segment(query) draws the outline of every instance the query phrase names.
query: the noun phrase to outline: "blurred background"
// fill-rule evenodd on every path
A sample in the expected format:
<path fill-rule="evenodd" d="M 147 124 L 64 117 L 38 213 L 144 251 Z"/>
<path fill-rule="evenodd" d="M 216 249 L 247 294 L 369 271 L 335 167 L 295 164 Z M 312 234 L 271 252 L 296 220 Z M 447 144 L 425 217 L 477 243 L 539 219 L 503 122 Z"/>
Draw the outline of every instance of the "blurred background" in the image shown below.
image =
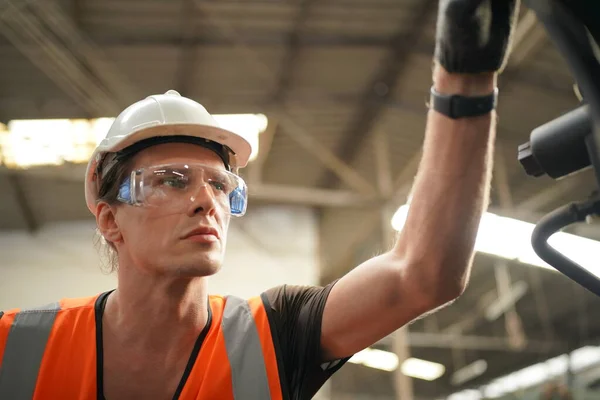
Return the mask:
<path fill-rule="evenodd" d="M 252 137 L 259 148 L 243 175 L 251 189 L 248 215 L 232 222 L 224 270 L 210 281 L 211 292 L 249 297 L 278 284 L 327 284 L 391 244 L 393 232 L 402 228 L 406 201 L 420 156 L 430 84 L 437 0 L 102 0 L 7 0 L 0 4 L 0 309 L 35 306 L 64 297 L 92 295 L 114 287 L 115 277 L 102 272 L 103 261 L 94 245 L 95 224 L 85 205 L 83 191 L 84 164 L 118 112 L 137 100 L 173 89 L 202 103 L 224 125 Z M 591 170 L 560 181 L 526 176 L 517 160 L 517 145 L 526 142 L 534 128 L 577 107 L 579 101 L 568 68 L 530 11 L 523 7 L 510 62 L 500 79 L 499 124 L 491 207 L 481 223 L 471 282 L 465 294 L 451 306 L 415 322 L 357 355 L 330 380 L 316 398 L 324 400 L 368 399 L 439 400 L 600 398 L 600 322 L 597 311 L 600 301 L 537 258 L 528 243 L 533 224 L 544 214 L 565 203 L 586 198 L 594 186 Z M 600 225 L 581 225 L 553 237 L 553 244 L 590 268 L 599 267 Z"/>

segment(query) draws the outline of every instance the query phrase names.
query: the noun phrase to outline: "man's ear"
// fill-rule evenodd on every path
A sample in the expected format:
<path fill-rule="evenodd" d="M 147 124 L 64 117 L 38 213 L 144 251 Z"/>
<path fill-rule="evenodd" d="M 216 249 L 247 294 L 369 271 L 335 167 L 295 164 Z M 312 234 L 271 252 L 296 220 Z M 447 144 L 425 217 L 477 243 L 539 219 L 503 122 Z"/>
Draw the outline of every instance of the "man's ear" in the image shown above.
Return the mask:
<path fill-rule="evenodd" d="M 116 220 L 114 210 L 107 203 L 101 202 L 97 205 L 96 222 L 99 230 L 104 238 L 108 241 L 114 243 L 118 242 L 122 240 L 122 235 Z"/>

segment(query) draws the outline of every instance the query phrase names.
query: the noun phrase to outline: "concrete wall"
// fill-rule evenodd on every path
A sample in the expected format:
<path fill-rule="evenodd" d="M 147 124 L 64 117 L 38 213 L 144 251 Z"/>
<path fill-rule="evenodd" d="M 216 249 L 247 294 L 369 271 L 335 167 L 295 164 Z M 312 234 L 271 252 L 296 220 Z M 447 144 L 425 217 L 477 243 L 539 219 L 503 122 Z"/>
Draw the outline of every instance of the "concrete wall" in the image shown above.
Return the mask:
<path fill-rule="evenodd" d="M 65 297 L 75 297 L 91 295 L 116 287 L 115 276 L 102 273 L 100 257 L 93 244 L 95 226 L 93 222 L 73 222 L 44 227 L 33 236 L 24 232 L 12 232 L 0 233 L 0 311 L 15 307 L 27 307 L 40 305 Z M 227 254 L 223 270 L 210 280 L 210 293 L 231 294 L 246 297 L 257 294 L 270 287 L 284 283 L 297 284 L 316 284 L 318 280 L 317 242 L 318 238 L 316 217 L 310 209 L 300 207 L 271 206 L 263 208 L 253 207 L 243 219 L 233 219 L 229 234 Z"/>

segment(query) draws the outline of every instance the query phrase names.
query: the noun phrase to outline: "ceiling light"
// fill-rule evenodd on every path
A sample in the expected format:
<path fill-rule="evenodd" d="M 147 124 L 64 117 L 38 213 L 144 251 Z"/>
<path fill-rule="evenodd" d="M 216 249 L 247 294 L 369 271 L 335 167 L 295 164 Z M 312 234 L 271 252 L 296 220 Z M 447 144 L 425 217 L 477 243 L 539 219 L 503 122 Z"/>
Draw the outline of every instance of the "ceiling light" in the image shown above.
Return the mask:
<path fill-rule="evenodd" d="M 473 389 L 467 389 L 460 392 L 454 393 L 449 396 L 448 396 L 446 400 L 480 400 L 483 398 L 481 392 L 477 390 Z"/>
<path fill-rule="evenodd" d="M 416 358 L 408 358 L 402 363 L 401 370 L 404 375 L 415 378 L 430 381 L 436 380 L 445 373 L 445 369 L 444 365 Z"/>
<path fill-rule="evenodd" d="M 397 355 L 394 353 L 377 349 L 367 348 L 357 353 L 350 358 L 349 362 L 356 364 L 360 364 L 368 367 L 388 371 L 393 371 L 397 369 L 399 362 Z"/>
<path fill-rule="evenodd" d="M 6 131 L 2 132 L 1 152 L 3 164 L 9 167 L 24 168 L 41 165 L 59 165 L 66 162 L 81 163 L 87 162 L 94 148 L 97 144 L 100 136 L 107 132 L 101 132 L 96 128 L 102 124 L 82 119 L 75 120 L 63 119 L 51 119 L 49 120 L 14 120 L 9 122 Z"/>
<path fill-rule="evenodd" d="M 583 376 L 585 371 L 589 372 L 591 368 L 600 365 L 600 347 L 594 346 L 587 346 L 575 350 L 568 354 L 563 354 L 494 379 L 490 382 L 475 389 L 461 391 L 452 394 L 448 396 L 448 400 L 472 400 L 500 398 L 509 394 L 530 389 L 544 382 L 561 377 L 570 372 Z"/>
<path fill-rule="evenodd" d="M 28 120 L 11 120 L 6 127 L 0 125 L 0 162 L 10 168 L 26 168 L 45 165 L 60 165 L 66 163 L 87 163 L 95 148 L 106 135 L 115 118 L 101 118 L 97 119 L 50 119 Z M 259 135 L 267 128 L 268 118 L 262 114 L 217 114 L 213 116 L 219 125 L 242 136 L 252 144 L 253 150 L 250 156 L 250 161 L 257 157 L 259 149 Z"/>
<path fill-rule="evenodd" d="M 531 235 L 535 226 L 531 223 L 486 212 L 481 219 L 474 250 L 481 252 L 539 267 L 556 270 L 538 257 L 531 245 Z M 600 267 L 595 260 L 596 255 L 600 253 L 600 242 L 564 232 L 559 232 L 550 237 L 548 242 L 551 246 L 595 275 L 600 277 Z M 408 205 L 403 205 L 396 212 L 391 221 L 392 227 L 398 231 L 402 229 L 406 220 L 408 212 Z"/>
<path fill-rule="evenodd" d="M 399 365 L 399 361 L 398 357 L 395 353 L 371 348 L 367 348 L 357 353 L 349 359 L 350 363 L 358 364 L 373 368 L 390 372 L 396 370 Z M 444 374 L 445 370 L 444 366 L 440 364 L 416 358 L 408 358 L 402 364 L 401 371 L 404 375 L 415 378 L 430 381 L 437 379 Z"/>
<path fill-rule="evenodd" d="M 482 375 L 487 369 L 487 362 L 481 359 L 476 361 L 461 368 L 454 372 L 451 378 L 451 383 L 455 386 L 459 386 Z"/>

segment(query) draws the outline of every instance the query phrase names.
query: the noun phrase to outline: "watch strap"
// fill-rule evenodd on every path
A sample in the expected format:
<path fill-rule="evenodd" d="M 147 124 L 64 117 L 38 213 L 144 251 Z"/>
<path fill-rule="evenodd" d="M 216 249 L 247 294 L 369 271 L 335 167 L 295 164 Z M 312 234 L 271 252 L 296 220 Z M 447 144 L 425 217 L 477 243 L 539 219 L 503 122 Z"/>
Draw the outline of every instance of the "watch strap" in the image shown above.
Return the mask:
<path fill-rule="evenodd" d="M 497 105 L 498 91 L 496 87 L 493 92 L 487 95 L 479 96 L 447 95 L 439 93 L 432 87 L 430 91 L 431 95 L 430 106 L 433 110 L 437 111 L 450 118 L 455 119 L 467 117 L 472 117 L 484 115 L 495 109 Z"/>

